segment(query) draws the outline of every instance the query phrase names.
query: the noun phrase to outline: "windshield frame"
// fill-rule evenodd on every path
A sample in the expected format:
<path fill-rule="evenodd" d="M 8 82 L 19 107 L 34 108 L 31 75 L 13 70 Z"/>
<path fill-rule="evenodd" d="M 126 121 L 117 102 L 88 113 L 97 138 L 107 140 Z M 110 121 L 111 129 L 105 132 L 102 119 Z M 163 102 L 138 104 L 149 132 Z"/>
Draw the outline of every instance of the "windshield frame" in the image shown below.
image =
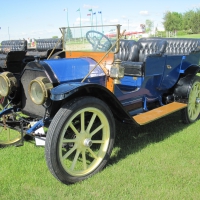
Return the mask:
<path fill-rule="evenodd" d="M 105 25 L 89 26 L 79 26 L 73 27 L 75 26 L 71 27 L 63 27 L 59 28 L 62 35 L 63 51 L 67 52 L 68 51 L 73 52 L 73 50 L 70 50 L 67 49 L 67 30 L 68 28 L 73 29 L 92 28 L 91 29 L 91 30 L 98 27 L 116 27 L 116 44 L 115 51 L 113 52 L 114 54 L 118 53 L 119 49 L 120 37 L 120 29 L 121 25 L 119 24 L 115 24 L 117 25 Z M 106 51 L 108 50 L 104 51 L 102 52 L 108 52 Z M 78 50 L 78 51 L 82 51 L 83 50 Z M 99 51 L 95 51 L 93 52 L 97 52 Z M 77 52 L 77 50 L 74 50 L 75 51 Z M 109 50 L 110 52 L 110 49 Z"/>

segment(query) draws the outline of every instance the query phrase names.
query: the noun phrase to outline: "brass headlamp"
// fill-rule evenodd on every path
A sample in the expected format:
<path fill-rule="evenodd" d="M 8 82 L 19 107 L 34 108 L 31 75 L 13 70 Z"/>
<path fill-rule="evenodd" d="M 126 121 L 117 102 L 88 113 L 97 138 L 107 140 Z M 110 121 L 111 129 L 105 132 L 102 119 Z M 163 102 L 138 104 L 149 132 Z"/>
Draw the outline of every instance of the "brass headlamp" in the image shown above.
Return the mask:
<path fill-rule="evenodd" d="M 29 85 L 29 92 L 31 99 L 35 104 L 40 105 L 41 105 L 47 100 L 49 92 L 53 87 L 52 83 L 50 83 L 49 79 L 46 77 L 37 77 L 37 78 L 31 81 Z"/>
<path fill-rule="evenodd" d="M 6 97 L 7 96 L 17 88 L 18 84 L 17 85 L 17 80 L 14 75 L 10 72 L 4 72 L 0 74 L 0 96 Z"/>

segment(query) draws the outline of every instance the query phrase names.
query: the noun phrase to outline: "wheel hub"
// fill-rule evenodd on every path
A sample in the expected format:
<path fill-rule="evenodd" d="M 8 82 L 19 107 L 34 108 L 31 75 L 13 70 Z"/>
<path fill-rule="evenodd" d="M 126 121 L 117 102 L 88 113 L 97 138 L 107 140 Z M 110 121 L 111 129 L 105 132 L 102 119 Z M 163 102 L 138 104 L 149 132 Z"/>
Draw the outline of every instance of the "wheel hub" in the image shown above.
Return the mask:
<path fill-rule="evenodd" d="M 91 139 L 87 138 L 86 138 L 83 143 L 84 143 L 84 146 L 89 147 L 91 147 L 92 143 Z"/>
<path fill-rule="evenodd" d="M 77 143 L 75 143 L 79 146 L 77 147 L 81 149 L 90 148 L 91 147 L 93 143 L 92 142 L 91 138 L 89 137 L 87 133 L 83 132 L 85 133 L 80 133 L 80 134 L 76 136 Z"/>
<path fill-rule="evenodd" d="M 196 98 L 196 104 L 200 104 L 200 98 Z"/>

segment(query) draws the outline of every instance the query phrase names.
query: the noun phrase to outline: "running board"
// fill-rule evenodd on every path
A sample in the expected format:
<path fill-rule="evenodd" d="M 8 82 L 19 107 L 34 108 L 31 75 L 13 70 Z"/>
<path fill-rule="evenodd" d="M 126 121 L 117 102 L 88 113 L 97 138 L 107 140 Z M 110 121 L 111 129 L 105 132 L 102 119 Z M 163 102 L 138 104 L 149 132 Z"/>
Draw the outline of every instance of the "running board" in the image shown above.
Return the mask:
<path fill-rule="evenodd" d="M 144 113 L 139 114 L 133 117 L 134 120 L 140 125 L 144 125 L 158 119 L 170 114 L 174 112 L 182 109 L 188 106 L 187 105 L 187 104 L 175 102 L 168 104 L 152 110 L 148 111 Z"/>

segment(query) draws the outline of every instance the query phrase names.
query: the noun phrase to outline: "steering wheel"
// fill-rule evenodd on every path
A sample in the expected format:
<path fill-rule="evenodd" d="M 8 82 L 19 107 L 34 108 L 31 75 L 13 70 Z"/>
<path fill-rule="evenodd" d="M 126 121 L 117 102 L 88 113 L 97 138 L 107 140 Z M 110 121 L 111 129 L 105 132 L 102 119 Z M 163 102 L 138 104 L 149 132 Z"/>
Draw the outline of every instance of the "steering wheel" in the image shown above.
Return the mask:
<path fill-rule="evenodd" d="M 91 30 L 86 33 L 86 38 L 91 45 L 92 45 L 94 51 L 108 51 L 112 45 L 112 44 L 108 37 L 103 34 L 102 33 L 97 31 Z"/>

